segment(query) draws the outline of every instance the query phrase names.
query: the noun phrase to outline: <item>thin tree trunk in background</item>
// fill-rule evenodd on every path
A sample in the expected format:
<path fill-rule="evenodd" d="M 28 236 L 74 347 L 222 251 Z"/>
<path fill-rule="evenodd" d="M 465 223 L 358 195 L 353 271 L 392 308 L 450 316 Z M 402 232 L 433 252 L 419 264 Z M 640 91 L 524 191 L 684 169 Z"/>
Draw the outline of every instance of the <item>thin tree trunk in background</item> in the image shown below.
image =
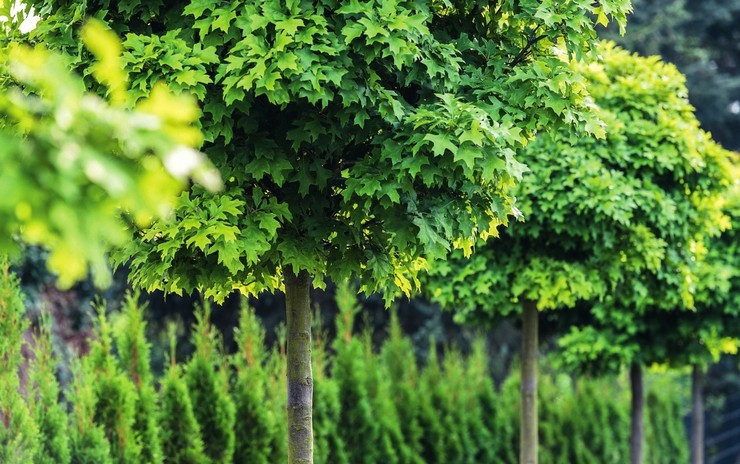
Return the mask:
<path fill-rule="evenodd" d="M 703 374 L 702 369 L 698 364 L 694 364 L 692 370 L 692 425 L 691 434 L 692 464 L 704 464 L 704 416 L 703 393 Z"/>
<path fill-rule="evenodd" d="M 287 390 L 288 434 L 288 464 L 313 464 L 312 400 L 313 398 L 313 385 L 311 355 L 310 277 L 306 271 L 301 271 L 296 276 L 290 267 L 284 268 L 287 323 Z"/>
<path fill-rule="evenodd" d="M 522 300 L 523 339 L 521 369 L 521 383 L 520 392 L 521 396 L 520 427 L 520 464 L 538 464 L 538 427 L 537 404 L 537 366 L 538 344 L 538 314 L 536 303 L 530 300 Z"/>
<path fill-rule="evenodd" d="M 631 402 L 631 424 L 630 447 L 630 464 L 643 464 L 643 458 L 644 422 L 644 394 L 642 369 L 639 364 L 633 363 L 630 368 Z"/>

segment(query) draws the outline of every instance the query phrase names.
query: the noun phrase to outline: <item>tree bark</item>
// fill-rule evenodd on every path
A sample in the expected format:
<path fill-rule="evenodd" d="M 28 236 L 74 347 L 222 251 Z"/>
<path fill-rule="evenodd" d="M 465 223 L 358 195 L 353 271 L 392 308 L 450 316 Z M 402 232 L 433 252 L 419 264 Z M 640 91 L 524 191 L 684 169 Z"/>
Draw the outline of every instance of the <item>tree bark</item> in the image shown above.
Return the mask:
<path fill-rule="evenodd" d="M 704 464 L 704 416 L 703 393 L 703 373 L 702 369 L 698 364 L 694 364 L 692 368 L 692 425 L 691 434 L 692 464 Z"/>
<path fill-rule="evenodd" d="M 537 404 L 537 366 L 538 344 L 538 314 L 536 303 L 530 300 L 522 300 L 523 337 L 521 375 L 521 385 L 520 389 L 521 399 L 520 424 L 520 464 L 538 464 L 538 427 Z"/>
<path fill-rule="evenodd" d="M 288 464 L 313 464 L 312 401 L 313 397 L 313 385 L 311 355 L 310 277 L 306 271 L 300 271 L 296 276 L 290 267 L 284 267 L 284 271 L 287 320 L 287 391 L 288 434 Z"/>
<path fill-rule="evenodd" d="M 631 400 L 631 424 L 630 447 L 630 464 L 643 464 L 643 458 L 644 417 L 644 394 L 642 369 L 639 364 L 633 363 L 630 368 Z"/>

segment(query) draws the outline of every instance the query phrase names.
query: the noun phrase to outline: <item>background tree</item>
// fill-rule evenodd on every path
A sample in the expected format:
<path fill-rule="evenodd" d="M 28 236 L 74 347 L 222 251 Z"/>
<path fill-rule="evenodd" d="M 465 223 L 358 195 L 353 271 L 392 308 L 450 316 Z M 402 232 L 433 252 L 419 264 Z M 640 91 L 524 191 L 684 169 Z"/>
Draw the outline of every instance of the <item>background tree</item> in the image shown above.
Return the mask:
<path fill-rule="evenodd" d="M 138 305 L 139 293 L 134 293 L 126 296 L 121 315 L 114 321 L 113 334 L 115 338 L 117 354 L 123 369 L 132 381 L 136 391 L 135 406 L 135 416 L 133 428 L 141 447 L 140 462 L 155 464 L 162 462 L 163 458 L 157 422 L 158 411 L 157 406 L 158 399 L 150 364 L 150 355 L 151 347 L 146 337 L 146 329 L 147 325 L 144 315 L 145 308 Z"/>
<path fill-rule="evenodd" d="M 192 342 L 195 348 L 195 353 L 185 367 L 185 378 L 195 417 L 201 428 L 201 438 L 204 444 L 204 451 L 210 462 L 226 464 L 232 462 L 235 443 L 234 433 L 235 423 L 235 405 L 230 395 L 227 374 L 221 368 L 224 362 L 221 342 L 217 332 L 213 328 L 211 322 L 211 307 L 205 302 L 196 313 L 196 321 L 192 334 Z"/>
<path fill-rule="evenodd" d="M 132 282 L 145 288 L 175 292 L 201 290 L 205 296 L 221 299 L 234 289 L 248 294 L 285 287 L 287 301 L 290 462 L 311 462 L 311 387 L 309 287 L 327 276 L 338 282 L 358 274 L 364 291 L 380 291 L 388 297 L 415 290 L 417 273 L 455 247 L 469 250 L 478 236 L 493 234 L 513 210 L 506 188 L 517 181 L 523 168 L 513 154 L 532 134 L 565 119 L 586 126 L 594 125 L 578 78 L 553 50 L 555 45 L 579 58 L 595 43 L 594 18 L 605 24 L 610 16 L 622 23 L 630 2 L 626 0 L 605 0 L 594 3 L 548 1 L 447 3 L 383 1 L 369 3 L 248 1 L 221 5 L 200 1 L 145 4 L 135 1 L 70 4 L 66 1 L 40 0 L 32 3 L 43 17 L 31 37 L 67 51 L 79 68 L 89 68 L 89 60 L 69 34 L 84 16 L 96 16 L 125 38 L 125 67 L 132 72 L 132 86 L 147 96 L 157 81 L 164 81 L 173 89 L 194 94 L 203 102 L 204 151 L 218 164 L 227 183 L 223 194 L 213 196 L 196 187 L 181 200 L 177 213 L 180 227 L 159 223 L 137 234 L 137 240 L 118 258 L 120 263 L 132 259 Z"/>
<path fill-rule="evenodd" d="M 667 311 L 692 307 L 697 256 L 696 242 L 702 234 L 711 236 L 724 221 L 717 199 L 726 181 L 726 153 L 700 130 L 687 99 L 682 77 L 673 66 L 660 63 L 657 58 L 639 58 L 606 42 L 600 50 L 600 58 L 581 67 L 607 129 L 605 140 L 599 140 L 568 131 L 546 133 L 524 151 L 522 158 L 533 172 L 514 192 L 526 221 L 502 232 L 502 239 L 475 253 L 471 260 L 455 260 L 439 265 L 429 290 L 434 299 L 449 307 L 458 307 L 460 319 L 492 322 L 496 316 L 515 314 L 521 304 L 524 332 L 522 359 L 522 461 L 536 453 L 536 402 L 537 310 L 573 307 L 580 301 L 591 301 L 591 311 L 628 328 L 633 315 L 652 309 Z M 618 352 L 621 345 L 607 344 Z"/>
<path fill-rule="evenodd" d="M 664 60 L 675 64 L 686 77 L 690 101 L 696 109 L 696 114 L 703 128 L 725 147 L 737 151 L 740 147 L 740 137 L 735 129 L 740 122 L 740 47 L 735 26 L 740 19 L 740 0 L 634 0 L 634 10 L 629 19 L 629 34 L 619 37 L 611 27 L 605 35 L 630 50 L 646 55 L 660 55 Z"/>
<path fill-rule="evenodd" d="M 199 425 L 196 419 L 188 391 L 188 387 L 183 377 L 182 366 L 176 363 L 175 352 L 175 329 L 172 325 L 169 330 L 170 344 L 169 364 L 160 386 L 160 410 L 158 420 L 160 431 L 163 455 L 167 457 L 167 461 L 176 464 L 206 464 L 208 460 L 204 452 L 204 446 Z"/>
<path fill-rule="evenodd" d="M 56 375 L 57 358 L 53 351 L 49 315 L 45 314 L 42 318 L 41 324 L 33 339 L 33 361 L 30 368 L 27 400 L 33 420 L 39 429 L 39 449 L 34 462 L 38 464 L 69 464 L 71 459 L 67 420 L 67 412 L 59 400 L 60 390 Z"/>
<path fill-rule="evenodd" d="M 629 363 L 643 365 L 661 364 L 681 369 L 690 368 L 692 372 L 692 464 L 704 463 L 703 419 L 704 411 L 702 394 L 704 373 L 707 365 L 717 361 L 722 353 L 736 354 L 740 337 L 737 309 L 738 264 L 736 231 L 731 227 L 716 238 L 708 239 L 705 250 L 703 242 L 698 244 L 700 262 L 694 273 L 694 306 L 689 309 L 667 312 L 662 308 L 649 308 L 638 313 L 626 314 L 616 320 L 602 312 L 592 312 L 590 316 L 578 315 L 569 334 L 561 338 L 559 343 L 565 350 L 562 355 L 571 368 L 596 372 L 612 372 Z M 727 211 L 732 225 L 737 224 L 737 183 L 726 193 Z"/>
<path fill-rule="evenodd" d="M 21 349 L 23 345 L 23 335 L 28 323 L 23 317 L 24 311 L 22 296 L 16 278 L 9 270 L 9 263 L 6 257 L 0 256 L 0 457 L 3 462 L 18 464 L 35 460 L 39 445 L 39 430 L 34 422 L 30 411 L 20 392 L 20 380 L 18 371 L 23 359 Z"/>
<path fill-rule="evenodd" d="M 234 432 L 235 438 L 234 461 L 258 464 L 268 464 L 272 442 L 275 432 L 275 418 L 269 408 L 265 408 L 267 375 L 264 365 L 266 358 L 264 335 L 264 329 L 252 309 L 243 300 L 239 321 L 239 326 L 235 332 L 238 348 L 232 363 L 236 366 L 236 376 L 232 395 L 235 407 L 235 415 Z"/>

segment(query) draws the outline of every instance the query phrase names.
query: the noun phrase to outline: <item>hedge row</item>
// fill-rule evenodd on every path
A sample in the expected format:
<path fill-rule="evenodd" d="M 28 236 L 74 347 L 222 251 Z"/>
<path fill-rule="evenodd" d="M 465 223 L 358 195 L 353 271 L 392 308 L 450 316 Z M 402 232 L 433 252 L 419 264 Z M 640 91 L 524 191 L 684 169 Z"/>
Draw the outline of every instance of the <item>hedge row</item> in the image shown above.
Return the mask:
<path fill-rule="evenodd" d="M 218 335 L 210 324 L 208 307 L 201 309 L 191 336 L 196 351 L 188 361 L 175 359 L 175 345 L 171 342 L 168 366 L 163 376 L 156 380 L 149 367 L 150 346 L 145 337 L 145 319 L 133 296 L 126 300 L 123 310 L 111 322 L 100 309 L 90 352 L 74 366 L 74 380 L 60 403 L 48 330 L 43 330 L 30 344 L 35 354 L 25 386 L 16 375 L 22 362 L 23 309 L 15 281 L 5 270 L 0 291 L 0 463 L 189 463 L 277 463 L 286 461 L 285 360 L 282 349 L 265 347 L 263 329 L 251 309 L 243 309 L 236 335 L 238 352 L 225 355 Z M 424 368 L 418 368 L 410 340 L 403 335 L 394 316 L 387 339 L 378 352 L 373 350 L 370 333 L 357 335 L 352 326 L 358 309 L 354 293 L 342 286 L 336 294 L 340 308 L 335 339 L 328 345 L 320 330 L 316 331 L 314 355 L 314 422 L 316 463 L 414 464 L 431 463 L 517 463 L 519 382 L 513 375 L 496 390 L 489 375 L 484 342 L 476 342 L 469 356 L 450 349 L 440 358 L 433 352 Z M 566 375 L 543 375 L 540 390 L 540 459 L 541 463 L 622 463 L 628 461 L 629 413 L 625 387 L 615 380 L 572 380 Z M 661 388 L 661 394 L 648 393 L 647 463 L 688 462 L 677 390 Z"/>

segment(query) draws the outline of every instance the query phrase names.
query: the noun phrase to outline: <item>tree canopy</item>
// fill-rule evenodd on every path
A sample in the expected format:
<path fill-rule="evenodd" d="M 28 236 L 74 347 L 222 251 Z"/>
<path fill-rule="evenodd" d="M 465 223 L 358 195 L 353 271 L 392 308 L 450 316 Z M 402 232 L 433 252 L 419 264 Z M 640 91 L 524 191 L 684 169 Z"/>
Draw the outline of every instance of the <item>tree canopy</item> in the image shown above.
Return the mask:
<path fill-rule="evenodd" d="M 85 16 L 99 17 L 124 38 L 124 59 L 134 89 L 144 96 L 160 81 L 199 98 L 203 106 L 204 150 L 221 170 L 227 188 L 215 197 L 196 187 L 181 199 L 177 212 L 179 227 L 158 223 L 142 232 L 124 255 L 134 256 L 132 280 L 146 288 L 176 292 L 197 289 L 220 299 L 235 288 L 247 293 L 279 287 L 279 269 L 283 264 L 306 270 L 320 283 L 325 275 L 339 281 L 353 273 L 359 274 L 364 290 L 411 293 L 419 271 L 454 248 L 469 249 L 478 237 L 494 233 L 513 211 L 507 189 L 518 181 L 524 168 L 514 154 L 535 133 L 562 120 L 599 131 L 590 111 L 581 79 L 561 55 L 584 56 L 595 42 L 594 16 L 603 23 L 611 16 L 622 22 L 629 5 L 627 1 L 575 2 L 409 2 L 392 0 L 364 2 L 203 2 L 73 2 L 31 1 L 43 17 L 32 36 L 68 52 L 80 68 L 88 68 L 90 61 L 74 40 L 74 29 Z"/>
<path fill-rule="evenodd" d="M 461 318 L 512 313 L 521 298 L 535 300 L 541 310 L 574 306 L 578 300 L 592 300 L 595 310 L 611 318 L 623 317 L 616 308 L 634 312 L 656 307 L 666 310 L 693 307 L 695 274 L 703 241 L 729 225 L 721 209 L 721 196 L 729 183 L 727 153 L 699 128 L 688 100 L 683 78 L 673 65 L 661 63 L 658 58 L 641 58 L 606 42 L 600 48 L 599 59 L 580 66 L 589 83 L 589 89 L 607 127 L 606 137 L 600 140 L 570 131 L 554 131 L 541 136 L 523 152 L 522 159 L 532 170 L 515 191 L 525 222 L 512 224 L 497 241 L 478 250 L 470 260 L 458 260 L 439 265 L 432 292 L 440 303 L 462 305 Z"/>

